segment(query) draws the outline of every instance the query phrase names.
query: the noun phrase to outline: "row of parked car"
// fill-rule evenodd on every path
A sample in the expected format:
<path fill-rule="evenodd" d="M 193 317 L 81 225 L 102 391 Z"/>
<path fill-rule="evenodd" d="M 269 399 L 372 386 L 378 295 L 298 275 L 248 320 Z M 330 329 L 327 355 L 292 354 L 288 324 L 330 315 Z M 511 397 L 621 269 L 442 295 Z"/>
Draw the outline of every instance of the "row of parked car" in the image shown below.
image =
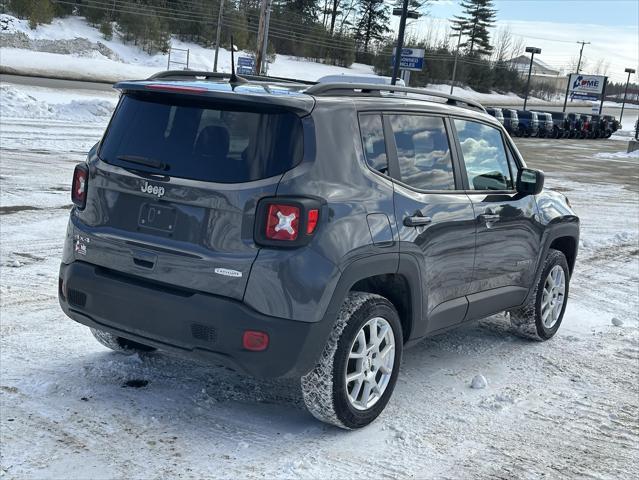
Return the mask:
<path fill-rule="evenodd" d="M 620 122 L 612 115 L 595 115 L 575 113 L 555 112 L 546 112 L 489 107 L 485 109 L 488 113 L 498 119 L 512 136 L 525 137 L 554 138 L 608 138 L 620 128 Z"/>

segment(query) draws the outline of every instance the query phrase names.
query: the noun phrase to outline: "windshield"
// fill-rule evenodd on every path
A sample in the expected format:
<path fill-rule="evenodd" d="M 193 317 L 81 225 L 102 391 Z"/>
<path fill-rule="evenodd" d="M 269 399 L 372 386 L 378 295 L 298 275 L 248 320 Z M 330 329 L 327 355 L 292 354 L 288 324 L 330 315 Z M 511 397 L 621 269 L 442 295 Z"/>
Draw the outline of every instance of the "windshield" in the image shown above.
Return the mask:
<path fill-rule="evenodd" d="M 134 96 L 130 94 L 124 96 L 114 115 L 99 152 L 100 158 L 109 163 L 131 169 L 183 178 L 226 183 L 237 183 L 262 179 L 283 173 L 297 164 L 302 158 L 302 128 L 300 119 L 294 113 L 280 112 L 242 111 L 180 99 L 175 96 L 163 98 L 159 96 Z"/>

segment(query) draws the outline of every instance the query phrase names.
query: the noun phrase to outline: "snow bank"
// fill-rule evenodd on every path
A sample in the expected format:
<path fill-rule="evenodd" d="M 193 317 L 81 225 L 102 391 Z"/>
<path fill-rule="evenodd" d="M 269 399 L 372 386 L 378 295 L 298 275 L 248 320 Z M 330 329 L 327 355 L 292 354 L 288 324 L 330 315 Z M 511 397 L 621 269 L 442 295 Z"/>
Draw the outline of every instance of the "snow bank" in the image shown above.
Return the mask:
<path fill-rule="evenodd" d="M 116 104 L 116 99 L 97 98 L 77 100 L 61 103 L 50 103 L 39 99 L 25 92 L 25 90 L 11 85 L 0 85 L 0 97 L 2 101 L 2 106 L 0 110 L 0 117 L 37 118 L 61 120 L 69 120 L 79 122 L 105 122 L 110 116 Z"/>
<path fill-rule="evenodd" d="M 474 100 L 482 103 L 486 105 L 507 105 L 511 106 L 516 105 L 523 104 L 523 98 L 512 92 L 505 94 L 495 92 L 487 93 L 480 93 L 468 87 L 462 88 L 458 87 L 454 87 L 453 94 L 460 97 Z M 425 88 L 432 90 L 448 94 L 450 93 L 450 85 L 444 84 L 430 84 Z M 534 97 L 529 97 L 529 103 L 532 105 L 552 105 L 553 103 Z"/>
<path fill-rule="evenodd" d="M 612 159 L 639 159 L 639 150 L 631 152 L 599 152 L 594 155 L 595 158 Z"/>

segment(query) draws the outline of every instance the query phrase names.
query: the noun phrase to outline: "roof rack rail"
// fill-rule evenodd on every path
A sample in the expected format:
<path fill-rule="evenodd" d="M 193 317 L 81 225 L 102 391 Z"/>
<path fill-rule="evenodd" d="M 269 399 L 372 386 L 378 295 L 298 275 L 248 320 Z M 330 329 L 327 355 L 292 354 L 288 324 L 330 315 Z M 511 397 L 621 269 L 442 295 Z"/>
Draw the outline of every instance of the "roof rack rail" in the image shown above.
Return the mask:
<path fill-rule="evenodd" d="M 356 83 L 320 83 L 312 86 L 305 90 L 304 93 L 317 96 L 326 95 L 355 95 L 359 94 L 366 95 L 381 95 L 381 91 L 388 92 L 402 92 L 426 96 L 443 98 L 447 99 L 447 104 L 459 106 L 467 105 L 467 107 L 474 108 L 486 113 L 485 108 L 479 102 L 472 100 L 435 91 L 394 85 L 387 85 Z"/>
<path fill-rule="evenodd" d="M 194 79 L 201 78 L 208 80 L 209 79 L 228 79 L 232 76 L 230 73 L 187 70 L 170 70 L 168 71 L 162 71 L 155 74 L 148 78 L 148 80 L 182 80 L 190 78 Z M 307 85 L 315 85 L 316 82 L 307 81 L 288 78 L 259 75 L 242 75 L 242 78 L 251 81 L 265 81 L 289 83 L 293 83 Z"/>

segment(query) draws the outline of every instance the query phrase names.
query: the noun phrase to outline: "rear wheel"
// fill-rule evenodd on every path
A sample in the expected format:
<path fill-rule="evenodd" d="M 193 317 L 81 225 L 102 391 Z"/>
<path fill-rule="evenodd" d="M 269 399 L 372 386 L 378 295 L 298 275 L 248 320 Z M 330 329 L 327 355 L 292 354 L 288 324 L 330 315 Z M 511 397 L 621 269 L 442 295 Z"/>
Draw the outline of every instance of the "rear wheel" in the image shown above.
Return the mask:
<path fill-rule="evenodd" d="M 540 341 L 547 340 L 554 336 L 561 324 L 568 299 L 570 274 L 567 262 L 563 253 L 557 250 L 550 249 L 530 300 L 526 305 L 510 311 L 510 317 L 511 323 L 517 333 L 521 336 Z"/>
<path fill-rule="evenodd" d="M 301 379 L 303 397 L 308 410 L 319 420 L 347 429 L 361 428 L 372 422 L 383 411 L 391 396 L 395 386 L 401 360 L 403 341 L 401 324 L 396 310 L 388 300 L 378 295 L 360 292 L 351 292 L 343 304 L 324 351 L 316 367 Z"/>
<path fill-rule="evenodd" d="M 143 353 L 155 351 L 156 348 L 145 345 L 120 337 L 114 335 L 108 332 L 97 329 L 90 328 L 91 332 L 98 342 L 109 349 L 126 354 Z"/>

